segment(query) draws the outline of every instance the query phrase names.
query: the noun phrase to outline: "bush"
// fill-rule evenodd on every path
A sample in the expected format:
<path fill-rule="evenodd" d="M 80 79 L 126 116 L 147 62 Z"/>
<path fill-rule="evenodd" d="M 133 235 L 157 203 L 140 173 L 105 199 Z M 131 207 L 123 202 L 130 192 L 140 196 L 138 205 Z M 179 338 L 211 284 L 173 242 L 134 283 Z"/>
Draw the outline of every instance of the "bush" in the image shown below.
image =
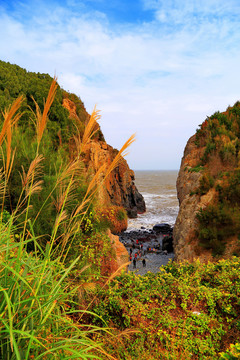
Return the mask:
<path fill-rule="evenodd" d="M 214 180 L 212 176 L 210 174 L 204 173 L 199 182 L 199 186 L 197 190 L 196 191 L 197 194 L 202 195 L 206 194 L 214 185 Z"/>
<path fill-rule="evenodd" d="M 240 357 L 240 344 L 238 343 L 234 344 L 236 345 L 231 344 L 230 347 L 230 348 L 227 352 L 223 353 L 220 354 L 220 360 L 238 360 Z"/>
<path fill-rule="evenodd" d="M 118 234 L 127 229 L 127 214 L 125 210 L 121 207 L 117 206 L 107 206 L 109 207 L 102 208 L 98 210 L 98 213 L 101 221 L 105 222 L 106 226 L 110 228 L 111 232 L 114 234 Z"/>
<path fill-rule="evenodd" d="M 116 278 L 106 287 L 102 287 L 96 290 L 97 299 L 92 304 L 91 309 L 100 316 L 94 320 L 100 325 L 111 326 L 114 330 L 116 335 L 125 334 L 119 342 L 106 342 L 106 347 L 113 356 L 120 359 L 171 359 L 206 359 L 213 360 L 218 359 L 219 350 L 224 351 L 228 345 L 226 341 L 229 330 L 233 334 L 236 342 L 240 334 L 236 322 L 238 318 L 238 293 L 240 281 L 240 259 L 235 258 L 226 261 L 222 260 L 216 263 L 201 264 L 200 262 L 184 263 L 169 262 L 167 266 L 161 268 L 159 274 L 153 274 L 149 272 L 144 276 L 138 276 L 134 273 L 124 274 Z"/>
<path fill-rule="evenodd" d="M 197 234 L 200 241 L 200 245 L 207 249 L 212 249 L 213 255 L 221 255 L 225 248 L 225 244 L 228 237 L 234 235 L 236 230 L 233 219 L 233 215 L 230 209 L 226 206 L 219 204 L 214 205 L 210 204 L 205 209 L 200 209 L 196 216 L 199 222 Z"/>

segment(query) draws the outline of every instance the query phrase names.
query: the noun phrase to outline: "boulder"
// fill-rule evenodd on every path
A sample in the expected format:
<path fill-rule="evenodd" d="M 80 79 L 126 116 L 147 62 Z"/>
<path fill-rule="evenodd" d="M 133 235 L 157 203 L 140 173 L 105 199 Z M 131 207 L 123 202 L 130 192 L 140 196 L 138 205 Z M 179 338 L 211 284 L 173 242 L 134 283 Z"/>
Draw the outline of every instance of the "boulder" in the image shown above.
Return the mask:
<path fill-rule="evenodd" d="M 165 236 L 162 241 L 162 251 L 167 251 L 169 253 L 173 252 L 173 237 L 171 236 Z"/>
<path fill-rule="evenodd" d="M 154 225 L 153 230 L 154 231 L 157 233 L 162 233 L 164 234 L 172 232 L 172 229 L 170 225 L 166 223 L 160 223 L 162 224 L 158 224 Z"/>

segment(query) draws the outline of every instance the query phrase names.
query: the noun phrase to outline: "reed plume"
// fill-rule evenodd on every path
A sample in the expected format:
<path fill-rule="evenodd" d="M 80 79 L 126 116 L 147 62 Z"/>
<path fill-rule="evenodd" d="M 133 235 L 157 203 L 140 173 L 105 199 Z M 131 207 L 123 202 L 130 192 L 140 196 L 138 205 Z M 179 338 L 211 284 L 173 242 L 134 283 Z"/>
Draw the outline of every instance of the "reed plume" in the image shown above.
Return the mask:
<path fill-rule="evenodd" d="M 135 134 L 133 134 L 125 143 L 120 150 L 110 165 L 107 168 L 107 164 L 104 163 L 98 170 L 93 177 L 89 184 L 86 192 L 84 197 L 82 201 L 79 205 L 74 212 L 74 216 L 78 215 L 79 213 L 84 212 L 84 208 L 85 209 L 87 204 L 88 204 L 92 201 L 93 197 L 100 187 L 101 186 L 103 185 L 107 178 L 110 174 L 119 164 L 122 161 L 123 157 L 127 155 L 126 151 L 131 144 L 135 141 Z"/>
<path fill-rule="evenodd" d="M 37 155 L 31 163 L 29 167 L 28 172 L 26 173 L 23 166 L 22 167 L 22 175 L 20 174 L 23 189 L 25 190 L 26 196 L 26 197 L 30 195 L 30 190 L 32 193 L 41 190 L 41 185 L 44 181 L 40 180 L 34 183 L 34 178 L 37 177 L 41 176 L 42 172 L 42 162 L 45 158 L 41 155 Z"/>
<path fill-rule="evenodd" d="M 126 151 L 129 147 L 135 140 L 135 134 L 133 134 L 124 144 L 110 165 L 107 169 L 105 176 L 106 179 L 112 171 L 116 168 L 123 159 L 123 157 L 127 156 L 128 154 Z"/>
<path fill-rule="evenodd" d="M 35 114 L 33 111 L 36 120 L 37 138 L 38 145 L 40 144 L 46 125 L 48 117 L 48 113 L 53 102 L 55 97 L 58 85 L 57 83 L 57 79 L 54 75 L 54 78 L 51 84 L 46 101 L 44 105 L 44 109 L 42 114 L 39 106 L 33 97 L 32 98 L 35 104 L 36 110 Z"/>
<path fill-rule="evenodd" d="M 97 122 L 100 118 L 101 117 L 98 110 L 96 110 L 96 106 L 95 106 L 93 111 L 87 124 L 83 135 L 81 146 L 81 151 L 83 151 L 84 153 L 85 147 L 90 138 L 94 137 L 92 136 L 99 130 L 94 130 L 95 126 L 97 126 Z"/>
<path fill-rule="evenodd" d="M 6 178 L 6 181 L 8 181 L 12 168 L 14 159 L 15 151 L 12 151 L 12 146 L 11 148 L 12 140 L 12 129 L 14 125 L 15 125 L 22 115 L 22 113 L 17 113 L 21 105 L 23 100 L 23 96 L 20 96 L 15 100 L 9 108 L 3 112 L 3 116 L 4 120 L 2 129 L 0 135 L 0 145 L 1 147 L 4 140 L 5 138 L 6 144 L 6 161 L 4 165 L 4 170 Z"/>
<path fill-rule="evenodd" d="M 3 115 L 4 120 L 2 129 L 0 133 L 0 146 L 2 146 L 3 141 L 5 138 L 9 127 L 13 127 L 15 125 L 22 115 L 23 114 L 18 113 L 17 115 L 16 113 L 19 109 L 23 101 L 23 96 L 21 95 L 15 100 L 9 108 L 8 110 L 4 109 L 6 110 L 2 113 Z"/>

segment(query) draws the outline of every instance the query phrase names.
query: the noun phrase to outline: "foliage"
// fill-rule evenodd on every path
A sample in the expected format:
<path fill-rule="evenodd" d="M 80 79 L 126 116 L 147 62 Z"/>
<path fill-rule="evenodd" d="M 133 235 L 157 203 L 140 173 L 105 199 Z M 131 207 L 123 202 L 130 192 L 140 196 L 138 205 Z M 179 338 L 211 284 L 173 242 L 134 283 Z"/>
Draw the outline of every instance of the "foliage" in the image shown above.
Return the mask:
<path fill-rule="evenodd" d="M 97 289 L 97 296 L 92 304 L 92 310 L 98 314 L 100 318 L 92 319 L 96 324 L 110 326 L 115 330 L 116 337 L 121 332 L 122 340 L 116 343 L 108 342 L 108 351 L 121 359 L 210 359 L 217 359 L 219 352 L 225 350 L 230 341 L 238 340 L 240 333 L 238 323 L 240 308 L 239 300 L 240 282 L 240 258 L 234 258 L 230 260 L 222 260 L 216 263 L 201 264 L 200 262 L 188 263 L 170 263 L 166 266 L 161 268 L 159 274 L 153 274 L 149 272 L 144 276 L 139 276 L 134 273 L 124 274 L 114 279 L 107 288 L 103 287 Z"/>
<path fill-rule="evenodd" d="M 236 345 L 231 344 L 230 347 L 230 349 L 225 353 L 221 353 L 221 355 L 220 360 L 236 360 L 240 358 L 240 344 L 238 343 L 234 344 Z"/>
<path fill-rule="evenodd" d="M 76 315 L 79 311 L 78 304 L 74 302 L 80 282 L 96 279 L 100 274 L 102 263 L 111 252 L 111 244 L 105 233 L 100 233 L 95 225 L 99 223 L 94 212 L 94 199 L 98 189 L 117 165 L 128 147 L 134 140 L 134 135 L 126 142 L 111 164 L 103 165 L 95 175 L 87 182 L 81 157 L 81 153 L 87 143 L 98 130 L 96 122 L 99 113 L 94 110 L 84 130 L 81 140 L 76 148 L 76 155 L 73 160 L 69 158 L 66 148 L 61 146 L 54 148 L 54 132 L 50 135 L 47 129 L 48 119 L 58 88 L 54 78 L 43 106 L 42 108 L 33 100 L 36 110 L 32 115 L 35 122 L 36 133 L 33 127 L 25 127 L 18 122 L 24 118 L 19 108 L 24 102 L 23 96 L 18 97 L 2 114 L 2 128 L 0 134 L 0 145 L 1 149 L 0 194 L 1 215 L 0 220 L 0 287 L 1 305 L 0 328 L 0 356 L 4 359 L 78 359 L 99 358 L 98 354 L 102 351 L 95 339 L 95 333 L 99 331 L 98 327 L 82 325 L 79 315 L 76 323 Z M 76 270 L 78 275 L 78 281 L 76 285 Z"/>
<path fill-rule="evenodd" d="M 197 233 L 199 237 L 201 246 L 213 250 L 214 255 L 223 253 L 228 240 L 232 237 L 237 237 L 240 231 L 239 223 L 240 193 L 239 176 L 240 154 L 240 104 L 238 101 L 233 107 L 229 107 L 226 112 L 222 113 L 218 112 L 207 118 L 200 126 L 196 133 L 195 145 L 201 149 L 202 156 L 196 170 L 202 169 L 202 176 L 198 187 L 194 193 L 201 195 L 207 194 L 210 189 L 214 188 L 215 195 L 207 206 L 200 210 L 197 215 L 198 223 Z M 240 248 L 234 251 L 240 255 Z"/>
<path fill-rule="evenodd" d="M 125 210 L 121 207 L 112 205 L 104 208 L 99 209 L 99 216 L 101 220 L 101 221 L 105 222 L 107 227 L 109 227 L 111 231 L 113 234 L 117 234 L 127 229 L 127 214 Z"/>
<path fill-rule="evenodd" d="M 79 259 L 79 257 L 67 268 L 57 259 L 51 260 L 50 245 L 44 250 L 39 247 L 37 239 L 31 237 L 36 249 L 40 251 L 41 257 L 37 251 L 30 253 L 26 253 L 26 241 L 15 242 L 12 232 L 12 218 L 7 225 L 1 226 L 0 239 L 0 251 L 1 255 L 0 268 L 0 290 L 1 306 L 0 329 L 0 358 L 5 359 L 69 359 L 87 359 L 92 358 L 93 349 L 99 350 L 99 344 L 91 339 L 92 334 L 100 329 L 96 327 L 83 327 L 79 324 L 74 323 L 72 319 L 76 306 L 72 300 L 75 290 L 70 290 L 65 280 Z"/>
<path fill-rule="evenodd" d="M 190 168 L 188 168 L 188 172 L 191 172 L 189 173 L 194 172 L 199 172 L 205 169 L 204 168 L 202 165 L 197 165 L 197 166 Z"/>
<path fill-rule="evenodd" d="M 196 191 L 197 194 L 202 195 L 206 194 L 214 185 L 214 178 L 209 174 L 205 172 L 201 178 L 200 180 L 198 189 Z"/>
<path fill-rule="evenodd" d="M 225 249 L 226 239 L 236 233 L 236 231 L 239 231 L 239 225 L 234 223 L 233 218 L 234 215 L 231 210 L 227 206 L 221 205 L 223 206 L 209 204 L 204 210 L 202 208 L 197 214 L 197 218 L 199 221 L 199 230 L 198 234 L 200 241 L 200 245 L 207 249 L 213 249 L 213 255 L 221 255 Z"/>

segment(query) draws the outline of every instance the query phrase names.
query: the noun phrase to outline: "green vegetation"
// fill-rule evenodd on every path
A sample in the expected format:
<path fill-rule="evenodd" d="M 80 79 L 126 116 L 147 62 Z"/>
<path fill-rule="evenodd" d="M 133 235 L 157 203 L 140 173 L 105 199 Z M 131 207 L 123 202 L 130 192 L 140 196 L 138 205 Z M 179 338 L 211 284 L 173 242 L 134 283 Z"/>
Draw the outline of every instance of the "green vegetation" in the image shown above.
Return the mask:
<path fill-rule="evenodd" d="M 226 353 L 222 353 L 220 359 L 221 360 L 236 360 L 240 358 L 240 343 L 234 344 L 236 345 L 231 344 L 230 348 Z"/>
<path fill-rule="evenodd" d="M 62 141 L 56 146 L 53 136 L 58 127 L 48 127 L 50 113 L 59 89 L 55 79 L 53 79 L 42 109 L 33 99 L 35 109 L 28 112 L 28 124 L 34 124 L 28 127 L 22 121 L 26 113 L 23 113 L 25 99 L 22 94 L 2 112 L 0 139 L 1 154 L 0 189 L 0 255 L 0 284 L 1 304 L 0 327 L 0 357 L 4 359 L 79 359 L 98 358 L 99 354 L 103 351 L 98 342 L 94 340 L 98 327 L 84 324 L 74 320 L 87 310 L 87 307 L 79 310 L 78 289 L 85 283 L 91 282 L 99 278 L 106 257 L 111 257 L 111 244 L 95 212 L 95 194 L 112 170 L 116 167 L 124 152 L 134 139 L 132 136 L 124 145 L 111 164 L 103 165 L 96 174 L 87 179 L 81 155 L 87 143 L 99 130 L 96 120 L 100 117 L 95 109 L 85 126 L 82 136 L 78 139 L 80 132 L 75 123 L 76 131 L 64 139 L 75 140 L 74 159 Z"/>
<path fill-rule="evenodd" d="M 43 250 L 33 236 L 31 239 L 37 251 L 29 253 L 25 251 L 28 241 L 21 238 L 19 242 L 15 242 L 11 217 L 6 225 L 1 224 L 0 241 L 0 251 L 1 255 L 0 266 L 0 294 L 1 299 L 0 334 L 0 359 L 70 359 L 90 359 L 93 349 L 100 350 L 100 344 L 91 339 L 92 335 L 100 330 L 95 326 L 84 326 L 73 322 L 73 316 L 76 312 L 77 304 L 73 301 L 76 288 L 71 290 L 71 283 L 69 283 L 70 273 L 78 261 L 79 256 L 69 267 L 65 267 L 60 259 L 52 259 L 51 252 L 52 242 Z"/>
<path fill-rule="evenodd" d="M 125 209 L 121 207 L 117 206 L 110 206 L 106 208 L 102 208 L 97 212 L 99 212 L 99 216 L 101 220 L 101 221 L 105 223 L 107 227 L 109 227 L 112 233 L 115 234 L 121 233 L 122 231 L 126 230 L 127 226 L 127 213 Z"/>
<path fill-rule="evenodd" d="M 219 353 L 229 347 L 230 342 L 239 340 L 240 332 L 240 324 L 239 320 L 240 310 L 239 294 L 240 290 L 240 258 L 233 258 L 229 260 L 222 260 L 214 264 L 210 263 L 206 265 L 197 262 L 190 264 L 186 262 L 181 264 L 170 263 L 157 274 L 148 273 L 144 276 L 138 276 L 133 273 L 123 274 L 112 281 L 107 288 L 97 288 L 97 296 L 92 305 L 92 310 L 100 316 L 91 319 L 95 324 L 112 328 L 116 336 L 122 335 L 119 342 L 108 341 L 107 350 L 119 359 L 210 359 L 214 360 L 219 358 Z"/>
<path fill-rule="evenodd" d="M 187 169 L 189 173 L 190 172 L 199 172 L 204 170 L 204 167 L 201 165 L 197 165 L 197 166 L 190 168 Z"/>
<path fill-rule="evenodd" d="M 143 359 L 237 359 L 239 355 L 240 324 L 239 320 L 240 266 L 239 257 L 203 265 L 198 262 L 178 264 L 170 263 L 157 274 L 148 273 L 144 278 L 133 273 L 116 276 L 119 272 L 111 274 L 110 270 L 114 255 L 105 228 L 111 226 L 117 233 L 126 223 L 126 213 L 122 208 L 116 207 L 99 209 L 96 198 L 98 188 L 116 166 L 127 148 L 134 139 L 130 138 L 107 168 L 104 164 L 95 175 L 89 175 L 86 171 L 82 156 L 89 138 L 104 139 L 96 122 L 99 117 L 97 110 L 89 117 L 80 99 L 74 95 L 63 91 L 49 75 L 29 73 L 17 66 L 0 62 L 0 106 L 3 111 L 0 118 L 1 131 L 0 136 L 0 207 L 0 356 L 3 360 L 44 359 Z M 226 237 L 236 233 L 240 239 L 239 183 L 240 175 L 239 169 L 221 174 L 221 183 L 212 172 L 205 173 L 205 164 L 201 163 L 188 171 L 204 172 L 199 192 L 203 194 L 213 187 L 218 193 L 217 204 L 199 212 L 200 235 L 203 246 L 213 248 L 215 244 L 208 244 L 211 240 L 217 243 L 216 248 L 223 246 Z M 222 130 L 217 132 L 214 120 L 208 131 L 226 136 L 225 131 L 231 131 L 229 138 L 232 143 L 222 148 L 228 156 L 221 155 L 221 161 L 232 161 L 232 157 L 238 158 L 238 143 L 233 135 L 239 130 L 228 118 L 217 114 Z M 76 117 L 72 116 L 62 105 L 63 99 L 72 101 L 76 109 Z M 230 118 L 239 117 L 238 109 L 231 112 Z M 216 151 L 218 143 L 216 149 L 208 150 L 207 159 Z M 199 145 L 205 141 L 199 130 Z M 203 229 L 208 229 L 211 235 Z"/>
<path fill-rule="evenodd" d="M 71 317 L 76 311 L 76 305 L 73 300 L 75 290 L 70 289 L 71 271 L 80 260 L 80 256 L 76 255 L 71 259 L 71 265 L 67 266 L 66 258 L 69 247 L 74 239 L 74 230 L 81 229 L 82 218 L 87 212 L 86 204 L 93 194 L 89 186 L 83 198 L 74 213 L 68 213 L 68 203 L 75 186 L 75 176 L 81 167 L 79 159 L 65 165 L 60 173 L 61 164 L 54 175 L 55 184 L 47 181 L 49 172 L 43 172 L 41 148 L 41 142 L 46 125 L 48 113 L 56 93 L 57 87 L 55 79 L 51 86 L 42 113 L 37 105 L 36 116 L 36 135 L 27 147 L 25 142 L 20 143 L 20 131 L 16 128 L 16 138 L 14 136 L 16 124 L 22 115 L 19 110 L 23 100 L 22 96 L 18 97 L 8 109 L 3 112 L 3 121 L 0 139 L 2 167 L 0 181 L 1 206 L 0 231 L 0 283 L 1 305 L 0 328 L 0 355 L 2 359 L 64 359 L 68 358 L 83 359 L 91 358 L 91 354 L 99 349 L 99 344 L 91 340 L 91 332 L 99 331 L 96 327 L 83 327 L 73 321 Z M 22 164 L 21 181 L 21 189 L 12 194 L 15 188 L 12 184 L 14 177 L 12 173 L 16 170 L 14 166 L 18 151 L 23 158 L 25 144 L 25 155 L 26 161 Z M 57 189 L 61 190 L 62 198 L 55 215 L 55 222 L 51 212 L 46 212 L 44 208 Z M 44 209 L 45 223 L 49 222 L 49 232 L 44 233 L 45 242 L 37 235 L 40 217 L 40 213 Z M 40 196 L 45 180 L 45 187 L 43 192 L 46 198 Z M 81 217 L 76 214 L 79 207 L 82 213 Z M 69 233 L 63 233 L 64 227 Z M 26 154 L 31 154 L 30 159 Z M 37 200 L 40 204 L 37 208 Z M 61 230 L 61 222 L 64 226 Z"/>
<path fill-rule="evenodd" d="M 207 194 L 210 189 L 214 189 L 215 194 L 210 202 L 207 206 L 200 210 L 197 216 L 199 223 L 197 234 L 200 240 L 200 245 L 207 249 L 212 249 L 214 255 L 222 255 L 226 248 L 229 238 L 236 238 L 240 232 L 240 226 L 239 222 L 240 212 L 240 187 L 239 183 L 240 177 L 239 172 L 240 160 L 240 105 L 238 101 L 233 107 L 229 107 L 225 113 L 221 113 L 217 112 L 205 120 L 196 133 L 196 144 L 203 152 L 198 168 L 203 167 L 202 177 L 198 189 L 193 193 L 201 195 Z M 235 246 L 234 253 L 239 256 L 240 252 L 239 246 Z"/>

